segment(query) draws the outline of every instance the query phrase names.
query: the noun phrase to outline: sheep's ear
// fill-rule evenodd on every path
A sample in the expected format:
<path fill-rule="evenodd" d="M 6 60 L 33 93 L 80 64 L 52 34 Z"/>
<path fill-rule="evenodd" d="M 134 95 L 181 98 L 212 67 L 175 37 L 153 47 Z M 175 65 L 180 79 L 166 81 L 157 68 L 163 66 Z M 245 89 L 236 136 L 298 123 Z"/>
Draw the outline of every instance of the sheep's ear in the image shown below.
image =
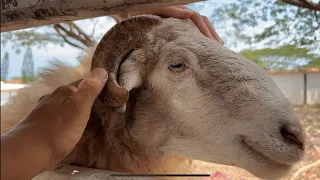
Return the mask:
<path fill-rule="evenodd" d="M 138 16 L 132 17 L 118 23 L 114 26 L 106 33 L 97 46 L 92 59 L 91 69 L 99 67 L 103 68 L 107 70 L 109 74 L 108 81 L 106 85 L 98 97 L 98 98 L 106 107 L 117 108 L 117 111 L 122 112 L 125 110 L 123 108 L 129 98 L 129 94 L 128 89 L 132 89 L 131 85 L 132 86 L 136 86 L 130 81 L 138 81 L 131 78 L 124 80 L 123 81 L 124 86 L 120 86 L 117 79 L 118 79 L 119 75 L 118 71 L 123 61 L 125 61 L 129 54 L 138 49 L 144 46 L 148 41 L 147 35 L 154 27 L 159 26 L 162 22 L 162 18 L 158 16 L 150 15 L 142 15 Z"/>
<path fill-rule="evenodd" d="M 140 87 L 142 84 L 143 78 L 142 76 L 143 72 L 143 68 L 141 64 L 139 64 L 132 59 L 130 58 L 126 60 L 125 60 L 119 69 L 119 75 L 118 82 L 120 86 L 127 90 L 127 92 L 130 92 L 132 89 Z M 116 108 L 116 112 L 121 113 L 125 112 L 126 108 L 126 104 L 123 105 L 123 106 Z"/>

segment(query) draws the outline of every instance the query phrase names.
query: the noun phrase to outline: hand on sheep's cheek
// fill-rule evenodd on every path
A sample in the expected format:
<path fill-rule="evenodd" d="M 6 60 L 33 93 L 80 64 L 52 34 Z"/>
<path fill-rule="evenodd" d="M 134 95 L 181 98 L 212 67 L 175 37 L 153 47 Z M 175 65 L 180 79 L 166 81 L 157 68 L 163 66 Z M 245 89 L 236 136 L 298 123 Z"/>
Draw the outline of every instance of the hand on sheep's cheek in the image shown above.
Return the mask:
<path fill-rule="evenodd" d="M 156 9 L 149 10 L 136 12 L 132 13 L 124 14 L 113 15 L 117 19 L 122 20 L 126 18 L 142 14 L 151 14 L 158 15 L 166 17 L 183 18 L 190 18 L 195 24 L 203 34 L 209 38 L 217 40 L 220 44 L 224 45 L 224 41 L 218 35 L 206 16 L 203 16 L 196 12 L 182 5 L 178 5 L 180 6 L 173 6 Z"/>
<path fill-rule="evenodd" d="M 50 94 L 42 98 L 38 104 L 32 109 L 24 119 L 11 130 L 1 136 L 1 179 L 30 179 L 39 173 L 53 167 L 66 157 L 74 148 L 80 139 L 83 133 L 90 116 L 91 109 L 96 98 L 103 88 L 107 80 L 107 72 L 101 68 L 96 68 L 88 78 L 80 82 L 80 80 L 65 86 L 60 87 Z"/>

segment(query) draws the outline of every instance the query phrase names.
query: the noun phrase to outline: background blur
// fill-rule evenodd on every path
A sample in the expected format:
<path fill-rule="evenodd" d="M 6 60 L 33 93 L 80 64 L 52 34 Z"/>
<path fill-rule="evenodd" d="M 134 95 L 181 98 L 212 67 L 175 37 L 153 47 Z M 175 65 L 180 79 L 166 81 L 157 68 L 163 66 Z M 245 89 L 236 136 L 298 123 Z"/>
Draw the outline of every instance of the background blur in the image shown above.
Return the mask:
<path fill-rule="evenodd" d="M 320 82 L 320 0 L 244 0 L 240 2 L 235 0 L 213 1 L 214 0 L 189 4 L 188 7 L 208 17 L 218 33 L 225 42 L 225 46 L 243 55 L 250 60 L 255 62 L 271 76 L 285 95 L 294 106 L 307 132 L 308 140 L 307 154 L 303 162 L 297 165 L 287 179 L 315 179 L 320 180 Z M 38 73 L 42 67 L 49 66 L 48 62 L 56 60 L 62 61 L 76 67 L 78 56 L 89 47 L 95 45 L 102 37 L 116 22 L 112 17 L 102 17 L 21 30 L 4 33 L 1 33 L 1 106 L 20 88 L 36 79 Z M 243 170 L 236 168 L 195 161 L 192 166 L 194 173 L 211 173 L 213 179 L 255 179 L 253 176 Z"/>

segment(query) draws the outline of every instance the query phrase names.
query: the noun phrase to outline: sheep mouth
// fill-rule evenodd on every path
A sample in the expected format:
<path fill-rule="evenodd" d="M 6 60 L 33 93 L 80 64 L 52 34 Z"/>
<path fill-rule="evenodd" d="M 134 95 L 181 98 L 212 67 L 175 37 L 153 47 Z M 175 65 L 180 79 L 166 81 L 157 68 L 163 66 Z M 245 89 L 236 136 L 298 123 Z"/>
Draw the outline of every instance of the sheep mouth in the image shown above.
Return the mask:
<path fill-rule="evenodd" d="M 250 155 L 251 156 L 256 159 L 260 161 L 262 160 L 267 163 L 275 165 L 279 167 L 284 167 L 289 168 L 293 166 L 289 164 L 285 164 L 281 162 L 275 160 L 265 155 L 258 150 L 252 146 L 249 145 L 249 142 L 248 144 L 245 138 L 241 140 L 241 143 L 244 148 Z"/>

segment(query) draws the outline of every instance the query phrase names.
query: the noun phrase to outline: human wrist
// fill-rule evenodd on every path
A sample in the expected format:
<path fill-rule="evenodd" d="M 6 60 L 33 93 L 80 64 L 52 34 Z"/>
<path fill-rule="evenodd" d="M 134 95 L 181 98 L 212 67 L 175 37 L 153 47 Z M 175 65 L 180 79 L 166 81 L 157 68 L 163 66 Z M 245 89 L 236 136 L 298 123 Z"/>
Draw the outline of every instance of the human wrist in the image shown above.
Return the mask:
<path fill-rule="evenodd" d="M 15 174 L 11 175 L 18 177 L 15 179 L 26 178 L 32 178 L 38 174 L 50 168 L 50 159 L 51 153 L 43 140 L 43 135 L 39 134 L 31 129 L 27 128 L 22 128 L 18 126 L 14 128 L 10 131 L 1 136 L 1 140 L 4 140 L 1 143 L 1 157 L 4 158 L 4 161 L 1 160 L 1 164 L 6 163 L 2 165 L 7 166 L 6 170 L 10 172 L 11 171 L 17 171 L 22 173 L 20 174 Z"/>

